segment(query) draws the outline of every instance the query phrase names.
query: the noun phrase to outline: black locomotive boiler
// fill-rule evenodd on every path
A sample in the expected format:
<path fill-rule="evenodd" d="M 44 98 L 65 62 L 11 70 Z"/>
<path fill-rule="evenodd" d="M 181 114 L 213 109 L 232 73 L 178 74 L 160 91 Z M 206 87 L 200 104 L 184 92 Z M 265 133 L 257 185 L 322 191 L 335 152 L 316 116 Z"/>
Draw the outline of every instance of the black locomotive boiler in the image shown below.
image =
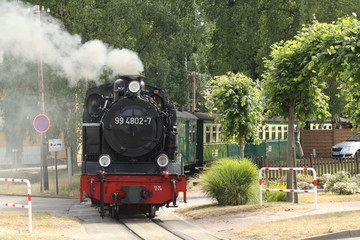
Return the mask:
<path fill-rule="evenodd" d="M 123 213 L 145 213 L 152 219 L 160 206 L 175 206 L 179 192 L 183 192 L 186 202 L 186 177 L 184 176 L 183 165 L 177 157 L 177 143 L 176 112 L 174 105 L 165 99 L 162 89 L 145 85 L 143 76 L 122 76 L 113 83 L 104 84 L 87 90 L 84 104 L 83 121 L 83 140 L 82 171 L 80 187 L 80 201 L 84 200 L 84 193 L 91 199 L 92 203 L 99 206 L 101 216 L 105 216 L 107 210 L 114 216 Z"/>

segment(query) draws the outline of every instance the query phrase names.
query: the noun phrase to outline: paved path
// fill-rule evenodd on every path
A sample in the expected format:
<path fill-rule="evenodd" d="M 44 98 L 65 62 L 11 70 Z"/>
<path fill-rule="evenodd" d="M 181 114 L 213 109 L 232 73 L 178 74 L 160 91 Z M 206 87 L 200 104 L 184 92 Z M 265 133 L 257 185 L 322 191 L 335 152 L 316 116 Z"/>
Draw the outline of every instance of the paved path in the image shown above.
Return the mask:
<path fill-rule="evenodd" d="M 69 198 L 65 198 L 43 197 L 34 197 L 33 195 L 32 200 L 32 210 L 35 211 L 48 211 L 57 213 L 61 213 L 68 214 L 71 207 L 72 206 L 79 203 L 79 199 Z M 1 195 L 0 196 L 0 202 L 20 204 L 28 204 L 27 197 L 27 196 L 2 195 Z M 19 211 L 20 209 L 19 208 L 7 207 L 1 207 L 0 205 L 0 211 L 4 212 L 5 211 Z"/>

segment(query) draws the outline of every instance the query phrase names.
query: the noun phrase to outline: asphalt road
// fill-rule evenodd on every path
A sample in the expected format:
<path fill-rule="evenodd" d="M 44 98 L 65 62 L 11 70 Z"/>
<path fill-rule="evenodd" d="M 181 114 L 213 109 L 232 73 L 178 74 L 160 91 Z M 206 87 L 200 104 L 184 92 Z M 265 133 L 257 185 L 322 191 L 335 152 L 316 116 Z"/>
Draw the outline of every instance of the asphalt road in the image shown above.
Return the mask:
<path fill-rule="evenodd" d="M 58 213 L 68 214 L 70 209 L 74 205 L 79 204 L 79 199 L 69 198 L 64 198 L 42 197 L 32 197 L 32 211 L 48 211 Z M 0 202 L 3 203 L 19 204 L 28 205 L 27 197 L 28 196 L 0 195 Z M 18 211 L 22 208 L 18 208 L 10 207 L 0 206 L 0 211 L 4 212 L 7 211 Z"/>

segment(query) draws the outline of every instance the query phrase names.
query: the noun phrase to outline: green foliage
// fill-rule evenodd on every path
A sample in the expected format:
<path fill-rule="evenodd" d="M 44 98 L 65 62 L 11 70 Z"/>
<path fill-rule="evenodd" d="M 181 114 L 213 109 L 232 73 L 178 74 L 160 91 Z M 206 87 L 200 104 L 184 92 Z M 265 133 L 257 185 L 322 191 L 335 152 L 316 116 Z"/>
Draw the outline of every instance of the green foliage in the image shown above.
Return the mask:
<path fill-rule="evenodd" d="M 220 76 L 216 76 L 212 82 L 211 91 L 209 98 L 210 109 L 216 109 L 216 115 L 217 113 L 216 121 L 222 123 L 224 136 L 226 140 L 231 141 L 235 136 L 235 140 L 239 143 L 243 141 L 252 140 L 258 144 L 259 140 L 258 128 L 263 119 L 262 114 L 262 103 L 260 99 L 260 89 L 258 83 L 247 77 L 243 74 L 237 74 L 229 73 L 226 75 Z M 243 147 L 240 148 L 243 152 Z"/>
<path fill-rule="evenodd" d="M 331 192 L 336 193 L 340 195 L 348 195 L 360 192 L 360 185 L 359 176 L 354 177 L 352 178 L 348 172 L 342 171 L 330 176 L 324 186 L 325 191 L 327 192 Z"/>
<path fill-rule="evenodd" d="M 277 115 L 289 117 L 289 108 L 294 107 L 294 115 L 298 120 L 303 121 L 314 118 L 323 118 L 329 116 L 327 102 L 328 98 L 324 93 L 323 89 L 327 86 L 326 81 L 332 76 L 336 76 L 336 80 L 341 82 L 336 86 L 343 92 L 343 96 L 346 96 L 347 103 L 346 107 L 350 113 L 349 116 L 355 125 L 360 124 L 360 111 L 359 105 L 360 95 L 358 90 L 360 70 L 358 56 L 360 53 L 360 48 L 358 32 L 360 29 L 360 22 L 353 17 L 339 19 L 339 20 L 330 24 L 314 21 L 313 24 L 303 28 L 293 39 L 273 45 L 273 49 L 269 60 L 265 61 L 266 70 L 263 76 L 265 80 L 264 86 L 267 103 L 267 107 L 270 115 Z"/>
<path fill-rule="evenodd" d="M 253 199 L 257 193 L 256 188 L 258 174 L 258 170 L 256 166 L 248 160 L 228 159 L 220 159 L 217 163 L 211 166 L 202 176 L 202 187 L 204 191 L 208 196 L 217 200 L 219 205 L 242 205 L 247 203 Z"/>
<path fill-rule="evenodd" d="M 265 63 L 266 70 L 264 74 L 264 93 L 266 101 L 266 107 L 270 116 L 282 116 L 289 119 L 291 113 L 289 110 L 293 108 L 295 118 L 302 122 L 318 117 L 322 118 L 329 115 L 327 102 L 328 98 L 322 91 L 325 87 L 325 83 L 322 79 L 316 78 L 314 73 L 307 71 L 309 60 L 311 57 L 311 39 L 305 37 L 301 39 L 305 42 L 297 40 L 291 40 L 274 45 L 270 58 Z"/>
<path fill-rule="evenodd" d="M 268 202 L 273 202 L 286 201 L 286 194 L 285 192 L 271 191 L 266 191 L 264 192 L 263 193 L 263 199 Z M 271 189 L 286 189 L 286 183 L 273 183 L 275 184 L 270 184 L 270 186 L 266 186 L 266 188 Z"/>
<path fill-rule="evenodd" d="M 205 14 L 206 23 L 213 25 L 212 37 L 210 40 L 213 47 L 210 52 L 209 66 L 211 74 L 216 75 L 222 75 L 229 71 L 236 72 L 243 72 L 254 79 L 260 76 L 263 71 L 263 58 L 268 56 L 270 52 L 270 46 L 276 42 L 289 40 L 300 30 L 303 24 L 311 23 L 315 16 L 320 21 L 329 23 L 354 12 L 360 15 L 360 7 L 358 0 L 295 0 L 265 1 L 261 0 L 229 1 L 201 0 L 201 12 Z"/>

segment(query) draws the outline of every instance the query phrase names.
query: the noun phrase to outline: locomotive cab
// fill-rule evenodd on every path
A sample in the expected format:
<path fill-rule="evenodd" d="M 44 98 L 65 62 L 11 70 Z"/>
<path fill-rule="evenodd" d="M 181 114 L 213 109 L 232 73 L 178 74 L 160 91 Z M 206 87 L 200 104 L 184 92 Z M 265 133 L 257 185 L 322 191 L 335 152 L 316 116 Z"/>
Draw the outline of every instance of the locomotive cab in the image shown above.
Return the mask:
<path fill-rule="evenodd" d="M 89 196 L 92 201 L 100 205 L 102 217 L 105 213 L 106 206 L 114 214 L 131 209 L 146 213 L 151 217 L 160 206 L 167 205 L 172 202 L 176 206 L 176 199 L 179 192 L 186 192 L 186 179 L 183 173 L 183 164 L 176 160 L 177 141 L 176 116 L 174 105 L 166 100 L 161 89 L 145 85 L 143 76 L 122 76 L 111 84 L 105 84 L 88 90 L 85 98 L 83 120 L 83 152 L 81 186 L 81 201 L 83 201 L 83 191 Z"/>

